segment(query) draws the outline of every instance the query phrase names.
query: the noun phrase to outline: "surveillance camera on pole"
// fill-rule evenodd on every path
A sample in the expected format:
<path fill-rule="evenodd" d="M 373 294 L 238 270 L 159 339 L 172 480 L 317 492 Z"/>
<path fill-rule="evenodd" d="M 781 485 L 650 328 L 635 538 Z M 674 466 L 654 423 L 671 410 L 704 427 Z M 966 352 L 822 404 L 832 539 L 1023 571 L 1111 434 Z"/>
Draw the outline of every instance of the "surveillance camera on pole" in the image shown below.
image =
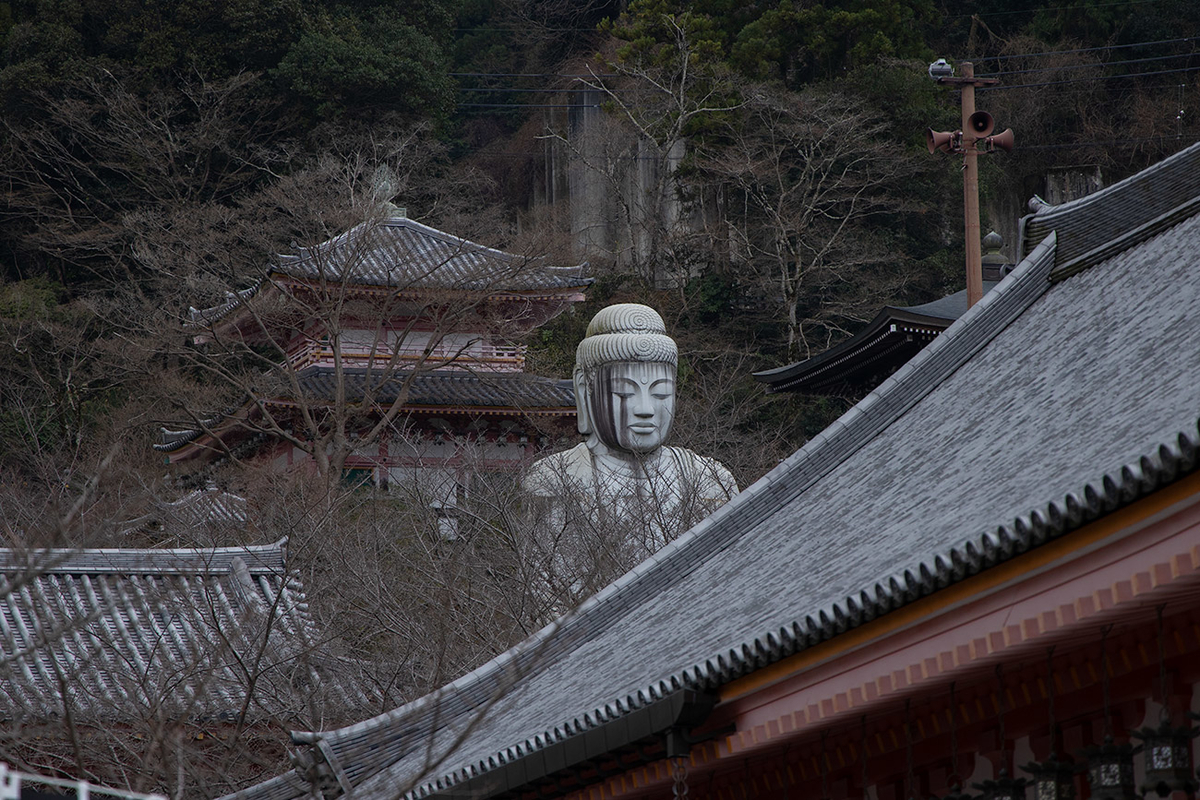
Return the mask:
<path fill-rule="evenodd" d="M 945 58 L 940 58 L 929 65 L 928 72 L 930 78 L 936 81 L 945 78 L 954 76 L 954 70 L 953 66 L 949 64 Z"/>

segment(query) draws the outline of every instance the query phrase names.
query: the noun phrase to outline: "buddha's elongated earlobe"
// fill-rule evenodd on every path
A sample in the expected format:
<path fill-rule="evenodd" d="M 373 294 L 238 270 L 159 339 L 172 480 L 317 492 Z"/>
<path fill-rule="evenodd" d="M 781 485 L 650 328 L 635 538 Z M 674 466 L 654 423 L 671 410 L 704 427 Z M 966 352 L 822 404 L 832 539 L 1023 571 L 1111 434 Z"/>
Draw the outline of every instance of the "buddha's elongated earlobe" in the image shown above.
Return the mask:
<path fill-rule="evenodd" d="M 573 372 L 573 379 L 577 410 L 577 429 L 581 434 L 588 435 L 592 433 L 592 427 L 590 409 L 590 399 L 588 393 L 587 379 L 583 369 L 578 367 Z"/>

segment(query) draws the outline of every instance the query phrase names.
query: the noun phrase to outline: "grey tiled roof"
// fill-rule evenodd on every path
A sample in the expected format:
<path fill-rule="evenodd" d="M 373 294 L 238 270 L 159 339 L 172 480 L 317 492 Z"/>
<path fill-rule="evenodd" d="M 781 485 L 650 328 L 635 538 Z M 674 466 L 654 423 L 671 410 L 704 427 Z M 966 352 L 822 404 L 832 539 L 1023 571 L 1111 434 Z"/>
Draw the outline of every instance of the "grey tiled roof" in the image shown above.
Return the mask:
<path fill-rule="evenodd" d="M 528 410 L 551 409 L 575 409 L 574 391 L 571 381 L 550 379 L 518 373 L 492 373 L 457 370 L 441 370 L 417 374 L 411 381 L 405 407 L 439 407 Z M 300 373 L 299 383 L 306 396 L 315 399 L 333 400 L 336 376 L 333 367 L 308 367 Z M 347 398 L 354 403 L 361 400 L 372 376 L 366 369 L 346 369 Z M 376 402 L 388 404 L 394 401 L 408 376 L 398 371 L 375 387 Z"/>
<path fill-rule="evenodd" d="M 381 221 L 365 223 L 319 245 L 304 249 L 297 255 L 281 256 L 276 268 L 291 277 L 334 280 L 407 289 L 449 288 L 473 291 L 506 291 L 521 292 L 581 288 L 591 283 L 590 279 L 583 277 L 583 265 L 564 267 L 545 266 L 541 261 L 500 251 L 449 234 L 406 218 L 392 218 Z"/>
<path fill-rule="evenodd" d="M 1200 200 L 1200 172 L 1193 147 L 1183 150 L 1151 168 L 1095 193 L 1057 206 L 1041 205 L 1035 213 L 1022 220 L 1021 251 L 1026 254 L 1051 231 L 1057 232 L 1059 244 L 1056 254 L 1056 269 L 1094 253 L 1091 263 L 1108 256 L 1099 248 L 1173 211 L 1180 211 L 1189 216 L 1195 213 L 1194 204 Z"/>
<path fill-rule="evenodd" d="M 285 569 L 283 541 L 267 546 L 187 549 L 0 550 L 0 719 L 43 719 L 69 711 L 79 720 L 120 720 L 160 711 L 179 718 L 234 715 L 242 708 L 253 680 L 251 718 L 297 718 L 311 701 L 344 714 L 370 707 L 370 701 L 351 678 L 349 665 L 321 659 L 320 644 L 298 577 Z M 65 698 L 59 686 L 70 687 Z"/>
<path fill-rule="evenodd" d="M 536 754 L 684 688 L 709 690 L 1006 560 L 1171 482 L 1197 466 L 1200 356 L 1200 269 L 1200 216 L 1193 216 L 1060 282 L 1050 282 L 1059 243 L 1051 231 L 999 285 L 912 360 L 822 434 L 703 522 L 586 603 L 578 612 L 435 695 L 359 724 L 319 735 L 323 755 L 358 799 L 410 794 L 424 796 L 522 759 L 536 772 Z M 299 798 L 305 787 L 294 772 L 239 793 L 238 798 Z M 1182 156 L 1200 174 L 1200 146 Z M 450 751 L 431 773 L 422 767 L 443 750 Z M 1123 213 L 1135 218 L 1146 209 L 1133 203 Z M 1152 184 L 1157 173 L 1149 169 L 1139 179 Z M 460 745 L 452 740 L 473 725 Z"/>

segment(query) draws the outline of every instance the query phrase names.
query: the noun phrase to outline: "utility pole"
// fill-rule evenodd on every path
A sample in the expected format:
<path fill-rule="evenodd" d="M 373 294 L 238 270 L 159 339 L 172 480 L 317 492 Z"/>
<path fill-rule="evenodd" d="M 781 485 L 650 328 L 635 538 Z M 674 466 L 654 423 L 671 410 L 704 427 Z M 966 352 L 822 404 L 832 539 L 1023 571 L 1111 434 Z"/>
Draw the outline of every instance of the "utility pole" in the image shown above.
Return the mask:
<path fill-rule="evenodd" d="M 978 190 L 978 143 L 983 142 L 988 153 L 998 148 L 1010 152 L 1014 143 L 1011 129 L 993 136 L 994 122 L 990 114 L 975 110 L 975 88 L 998 84 L 997 78 L 975 78 L 972 62 L 961 62 L 962 76 L 954 76 L 952 67 L 942 58 L 930 65 L 929 73 L 939 84 L 959 87 L 961 91 L 961 129 L 952 133 L 927 130 L 926 137 L 929 151 L 957 152 L 963 154 L 964 208 L 966 279 L 968 308 L 978 302 L 983 295 Z"/>

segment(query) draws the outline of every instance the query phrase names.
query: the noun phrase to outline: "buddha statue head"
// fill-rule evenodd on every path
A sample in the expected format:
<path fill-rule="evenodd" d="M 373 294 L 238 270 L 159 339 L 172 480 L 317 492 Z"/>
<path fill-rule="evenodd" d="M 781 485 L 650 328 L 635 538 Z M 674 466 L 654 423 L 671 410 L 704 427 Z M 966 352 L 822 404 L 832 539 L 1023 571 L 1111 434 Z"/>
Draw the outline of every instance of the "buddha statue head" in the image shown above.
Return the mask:
<path fill-rule="evenodd" d="M 668 437 L 674 416 L 678 354 L 675 342 L 667 336 L 663 320 L 655 310 L 641 304 L 616 304 L 603 309 L 594 316 L 577 350 L 574 378 L 579 432 L 589 436 L 589 445 L 602 444 L 611 452 L 644 456 L 656 452 Z"/>

